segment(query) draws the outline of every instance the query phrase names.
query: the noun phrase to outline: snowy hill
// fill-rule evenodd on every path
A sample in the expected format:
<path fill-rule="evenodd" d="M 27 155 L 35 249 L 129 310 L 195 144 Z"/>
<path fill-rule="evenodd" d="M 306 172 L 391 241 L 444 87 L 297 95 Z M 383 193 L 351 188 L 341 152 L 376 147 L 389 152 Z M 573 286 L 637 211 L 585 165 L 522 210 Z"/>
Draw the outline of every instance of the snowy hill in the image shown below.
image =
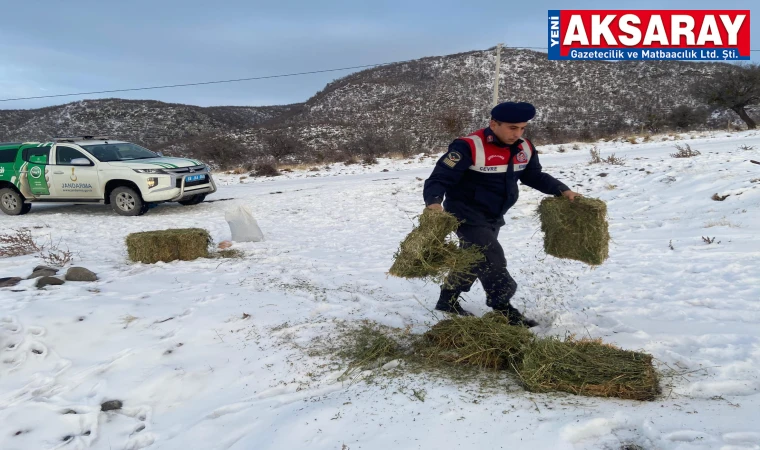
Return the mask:
<path fill-rule="evenodd" d="M 29 110 L 0 110 L 0 141 L 22 141 L 45 140 L 58 136 L 72 136 L 97 133 L 114 135 L 125 139 L 152 144 L 176 140 L 191 135 L 226 132 L 248 128 L 283 114 L 291 109 L 293 105 L 266 107 L 201 107 L 144 100 L 105 99 L 101 100 L 85 100 L 58 106 Z"/>
<path fill-rule="evenodd" d="M 598 143 L 603 156 L 626 157 L 625 165 L 588 165 L 590 143 L 568 152 L 551 145 L 541 148 L 544 168 L 578 191 L 607 201 L 612 240 L 609 259 L 597 269 L 544 255 L 535 209 L 543 194 L 522 186 L 520 202 L 509 212 L 500 239 L 519 287 L 514 303 L 541 322 L 538 334 L 588 336 L 655 355 L 664 374 L 662 399 L 640 402 L 525 392 L 513 379 L 492 373 L 488 388 L 476 381 L 457 383 L 396 369 L 389 378 L 378 372 L 372 383 L 336 381 L 346 367 L 309 352 L 317 340 L 335 337 L 340 323 L 367 320 L 420 333 L 439 319 L 430 313 L 438 294 L 437 286 L 386 277 L 393 253 L 422 209 L 422 182 L 429 174 L 435 159 L 387 160 L 368 168 L 338 165 L 266 179 L 219 174 L 220 190 L 199 206 L 162 205 L 137 218 L 119 217 L 103 206 L 36 205 L 26 217 L 0 216 L 2 231 L 28 227 L 42 240 L 49 236 L 78 254 L 75 264 L 96 271 L 100 281 L 34 289 L 34 279 L 0 290 L 0 447 L 4 449 L 391 449 L 685 449 L 689 448 L 756 449 L 760 446 L 757 418 L 760 410 L 760 167 L 748 161 L 760 159 L 760 132 L 656 137 L 646 144 Z M 205 227 L 217 242 L 231 238 L 223 213 L 237 205 L 250 206 L 266 236 L 265 242 L 234 245 L 247 254 L 243 259 L 209 259 L 153 265 L 127 264 L 124 240 L 127 233 L 171 227 Z M 26 277 L 40 261 L 31 256 L 0 259 L 0 277 Z M 467 295 L 466 306 L 480 316 L 487 311 L 480 284 Z M 686 159 L 671 158 L 675 144 L 688 144 L 702 155 Z M 121 410 L 101 412 L 101 402 L 122 400 Z"/>
<path fill-rule="evenodd" d="M 404 136 L 413 139 L 417 148 L 426 149 L 446 144 L 458 133 L 483 126 L 491 106 L 495 52 L 491 49 L 436 57 L 431 57 L 364 70 L 336 80 L 302 104 L 266 107 L 226 107 L 206 108 L 149 101 L 91 100 L 35 110 L 0 110 L 0 141 L 47 139 L 52 136 L 99 132 L 150 144 L 174 144 L 180 153 L 189 146 L 193 137 L 209 133 L 234 137 L 249 147 L 252 156 L 267 153 L 266 137 L 280 129 L 301 142 L 297 146 L 305 151 L 342 148 L 370 133 L 381 136 Z M 538 107 L 538 115 L 531 125 L 531 137 L 543 142 L 560 142 L 563 137 L 597 137 L 603 135 L 661 127 L 672 109 L 679 105 L 695 108 L 702 106 L 688 95 L 690 83 L 729 67 L 722 63 L 698 63 L 678 61 L 613 62 L 591 61 L 548 61 L 545 53 L 528 50 L 505 49 L 502 54 L 500 76 L 500 99 L 530 101 Z M 716 112 L 710 119 L 712 125 L 726 126 L 726 117 L 742 123 L 734 113 Z"/>

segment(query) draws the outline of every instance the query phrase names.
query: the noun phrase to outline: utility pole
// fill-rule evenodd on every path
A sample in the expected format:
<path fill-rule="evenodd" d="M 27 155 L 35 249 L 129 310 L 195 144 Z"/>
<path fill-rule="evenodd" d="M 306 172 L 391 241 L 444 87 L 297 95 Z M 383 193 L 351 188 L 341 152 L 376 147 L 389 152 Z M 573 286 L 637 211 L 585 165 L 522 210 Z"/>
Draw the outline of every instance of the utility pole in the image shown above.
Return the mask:
<path fill-rule="evenodd" d="M 491 106 L 496 106 L 498 102 L 499 86 L 500 59 L 501 48 L 503 44 L 499 43 L 497 46 L 496 62 L 494 83 L 493 90 L 493 105 Z"/>

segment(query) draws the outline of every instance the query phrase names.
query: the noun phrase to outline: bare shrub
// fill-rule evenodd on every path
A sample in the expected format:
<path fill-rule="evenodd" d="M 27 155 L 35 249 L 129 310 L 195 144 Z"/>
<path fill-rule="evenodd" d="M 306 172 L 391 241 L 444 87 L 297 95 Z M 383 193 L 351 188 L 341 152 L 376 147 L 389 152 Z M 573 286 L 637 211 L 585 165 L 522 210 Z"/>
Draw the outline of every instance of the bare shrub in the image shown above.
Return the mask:
<path fill-rule="evenodd" d="M 597 164 L 602 163 L 602 158 L 601 158 L 599 149 L 595 146 L 594 147 L 590 149 L 590 158 L 589 164 Z"/>
<path fill-rule="evenodd" d="M 621 157 L 616 157 L 614 153 L 609 156 L 608 157 L 603 159 L 602 161 L 608 164 L 617 165 L 624 165 L 625 163 L 625 158 Z"/>
<path fill-rule="evenodd" d="M 268 135 L 263 138 L 264 146 L 264 153 L 269 156 L 273 157 L 278 164 L 288 159 L 298 159 L 303 148 L 303 144 L 286 130 L 278 130 L 273 133 Z"/>
<path fill-rule="evenodd" d="M 74 254 L 67 248 L 65 249 L 61 248 L 61 241 L 54 242 L 52 236 L 48 236 L 48 242 L 43 244 L 38 244 L 32 235 L 30 229 L 23 228 L 9 233 L 0 234 L 0 258 L 21 256 L 34 254 L 46 264 L 51 266 L 62 267 L 72 262 L 74 258 Z"/>
<path fill-rule="evenodd" d="M 685 105 L 678 105 L 668 114 L 666 120 L 667 124 L 673 128 L 681 130 L 688 130 L 700 125 L 702 125 L 706 122 L 708 114 L 707 110 L 703 108 L 696 108 Z"/>
<path fill-rule="evenodd" d="M 277 167 L 276 163 L 269 161 L 263 161 L 255 164 L 254 171 L 250 173 L 251 176 L 266 177 L 270 177 L 277 176 L 281 174 Z"/>
<path fill-rule="evenodd" d="M 465 110 L 454 108 L 449 108 L 441 113 L 437 118 L 440 131 L 444 140 L 449 141 L 462 136 L 465 134 L 469 125 L 469 119 Z"/>
<path fill-rule="evenodd" d="M 58 267 L 63 267 L 69 264 L 73 261 L 74 257 L 73 253 L 67 248 L 64 250 L 55 245 L 48 248 L 44 248 L 40 251 L 39 256 L 47 265 Z"/>
<path fill-rule="evenodd" d="M 387 151 L 401 154 L 402 157 L 408 158 L 418 153 L 418 147 L 416 141 L 411 134 L 403 132 L 394 132 L 388 139 Z"/>
<path fill-rule="evenodd" d="M 0 234 L 0 258 L 13 257 L 27 255 L 37 253 L 41 250 L 34 240 L 29 229 L 22 228 L 9 233 Z"/>
<path fill-rule="evenodd" d="M 175 146 L 167 147 L 165 150 L 169 156 L 189 157 L 201 160 L 223 170 L 238 167 L 240 163 L 250 157 L 250 152 L 248 148 L 238 140 L 219 134 L 208 133 L 201 135 L 190 137 L 180 142 Z"/>
<path fill-rule="evenodd" d="M 689 144 L 681 145 L 676 143 L 675 147 L 678 151 L 675 153 L 670 154 L 671 157 L 676 158 L 687 158 L 697 156 L 701 154 L 698 150 L 692 150 Z"/>

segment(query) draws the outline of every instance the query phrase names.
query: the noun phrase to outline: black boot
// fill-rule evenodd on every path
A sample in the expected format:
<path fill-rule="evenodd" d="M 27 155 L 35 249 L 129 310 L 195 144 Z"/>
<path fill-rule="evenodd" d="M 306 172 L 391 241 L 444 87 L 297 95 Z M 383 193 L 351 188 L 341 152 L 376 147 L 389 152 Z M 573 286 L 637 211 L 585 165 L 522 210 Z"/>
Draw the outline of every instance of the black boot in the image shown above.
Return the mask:
<path fill-rule="evenodd" d="M 435 310 L 458 315 L 463 316 L 473 316 L 475 315 L 461 307 L 459 300 L 459 292 L 442 289 L 439 299 L 435 307 Z"/>
<path fill-rule="evenodd" d="M 503 309 L 494 309 L 495 312 L 502 314 L 509 319 L 509 325 L 516 326 L 522 326 L 527 328 L 531 328 L 540 324 L 536 321 L 526 317 L 515 308 L 509 304 Z"/>

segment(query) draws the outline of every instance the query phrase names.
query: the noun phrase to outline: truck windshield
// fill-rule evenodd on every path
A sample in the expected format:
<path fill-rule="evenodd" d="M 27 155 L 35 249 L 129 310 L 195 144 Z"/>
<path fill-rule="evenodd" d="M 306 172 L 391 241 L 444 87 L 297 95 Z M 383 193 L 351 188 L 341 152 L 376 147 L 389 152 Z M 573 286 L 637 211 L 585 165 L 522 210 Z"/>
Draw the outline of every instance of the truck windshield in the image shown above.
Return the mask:
<path fill-rule="evenodd" d="M 138 159 L 157 158 L 159 155 L 138 145 L 131 143 L 115 143 L 113 144 L 80 145 L 84 149 L 101 162 L 107 162 L 133 160 Z"/>

